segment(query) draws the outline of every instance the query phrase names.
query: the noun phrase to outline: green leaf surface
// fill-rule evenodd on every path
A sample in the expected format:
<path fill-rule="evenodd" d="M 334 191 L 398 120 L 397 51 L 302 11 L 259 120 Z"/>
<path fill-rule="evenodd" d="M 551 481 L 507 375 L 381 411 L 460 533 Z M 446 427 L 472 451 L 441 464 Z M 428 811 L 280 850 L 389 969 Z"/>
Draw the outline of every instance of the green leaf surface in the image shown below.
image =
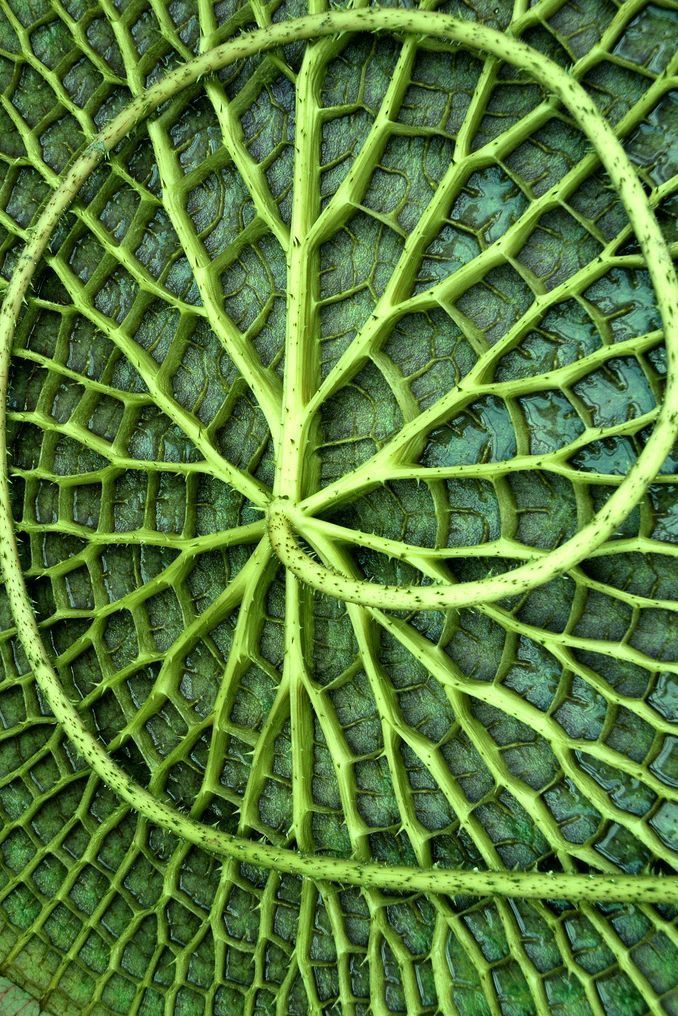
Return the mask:
<path fill-rule="evenodd" d="M 676 851 L 678 847 L 676 465 L 678 298 L 670 256 L 676 240 L 675 5 L 641 0 L 453 0 L 387 7 L 199 0 L 0 0 L 0 360 L 3 399 L 0 558 L 6 585 L 0 603 L 0 971 L 0 1010 L 107 1016 L 458 1014 L 462 1016 L 637 1016 L 678 1011 Z"/>

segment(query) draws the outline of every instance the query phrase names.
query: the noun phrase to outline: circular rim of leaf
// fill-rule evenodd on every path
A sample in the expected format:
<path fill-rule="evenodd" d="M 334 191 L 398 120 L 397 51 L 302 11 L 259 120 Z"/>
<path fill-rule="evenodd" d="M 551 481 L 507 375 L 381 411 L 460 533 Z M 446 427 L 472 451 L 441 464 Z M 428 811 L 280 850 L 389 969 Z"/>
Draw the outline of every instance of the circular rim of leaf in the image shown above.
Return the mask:
<path fill-rule="evenodd" d="M 438 37 L 477 51 L 487 50 L 532 74 L 563 101 L 591 141 L 617 188 L 646 259 L 665 328 L 668 368 L 666 397 L 652 434 L 635 465 L 602 510 L 587 527 L 551 555 L 571 546 L 603 515 L 603 533 L 614 529 L 635 505 L 663 463 L 678 428 L 678 398 L 674 409 L 674 390 L 678 385 L 678 298 L 675 273 L 665 241 L 630 162 L 610 128 L 582 87 L 553 61 L 514 38 L 483 25 L 436 12 L 395 9 L 365 8 L 308 15 L 245 33 L 181 65 L 131 101 L 74 160 L 34 226 L 17 263 L 0 310 L 0 396 L 3 406 L 0 422 L 0 567 L 18 634 L 36 680 L 56 718 L 88 765 L 118 796 L 149 821 L 216 855 L 319 880 L 401 891 L 411 890 L 460 894 L 640 902 L 678 902 L 678 877 L 521 871 L 426 869 L 306 853 L 213 830 L 155 797 L 124 772 L 89 731 L 63 689 L 42 640 L 23 575 L 11 509 L 6 440 L 6 405 L 13 336 L 30 282 L 62 214 L 67 210 L 85 180 L 122 138 L 172 96 L 204 76 L 246 57 L 294 42 L 348 32 L 387 31 Z M 285 514 L 284 500 L 277 499 L 270 514 L 286 542 L 297 546 L 280 560 L 307 582 L 324 585 L 327 579 L 349 581 L 325 568 L 321 577 L 306 574 L 309 558 L 297 545 Z M 338 594 L 347 599 L 361 595 L 366 582 Z M 623 494 L 633 493 L 627 511 L 619 511 Z M 581 126 L 580 117 L 593 122 L 588 129 Z M 595 545 L 591 541 L 584 546 L 581 557 Z M 299 567 L 296 552 L 305 560 Z"/>

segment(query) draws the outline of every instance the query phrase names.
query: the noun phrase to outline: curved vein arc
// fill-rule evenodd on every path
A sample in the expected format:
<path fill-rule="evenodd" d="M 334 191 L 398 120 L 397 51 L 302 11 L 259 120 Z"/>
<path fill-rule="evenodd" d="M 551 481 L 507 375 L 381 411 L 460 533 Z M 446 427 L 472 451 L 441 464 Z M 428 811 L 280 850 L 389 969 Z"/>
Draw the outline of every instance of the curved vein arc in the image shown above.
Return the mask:
<path fill-rule="evenodd" d="M 124 800 L 151 821 L 172 830 L 198 846 L 215 853 L 314 878 L 407 891 L 415 889 L 431 892 L 513 895 L 527 897 L 643 901 L 678 901 L 678 886 L 672 877 L 588 876 L 554 874 L 436 870 L 427 872 L 402 866 L 390 867 L 329 857 L 314 857 L 210 830 L 157 799 L 132 780 L 110 758 L 102 746 L 86 728 L 59 682 L 41 638 L 27 594 L 13 528 L 7 470 L 3 467 L 0 482 L 0 533 L 3 537 L 0 558 L 10 604 L 33 672 L 55 715 L 92 769 Z M 0 314 L 0 349 L 3 363 L 0 372 L 0 395 L 6 399 L 8 362 L 13 331 L 32 272 L 43 253 L 52 228 L 84 180 L 122 135 L 156 106 L 197 77 L 257 51 L 293 41 L 342 31 L 385 28 L 430 34 L 433 27 L 476 48 L 491 46 L 502 52 L 510 41 L 475 23 L 459 22 L 447 16 L 397 10 L 366 9 L 314 15 L 270 26 L 265 32 L 255 31 L 199 57 L 189 65 L 177 69 L 138 98 L 102 132 L 97 143 L 90 145 L 67 172 L 61 189 L 42 214 L 37 232 L 21 257 Z M 521 57 L 540 75 L 544 58 L 536 62 L 531 50 L 520 46 Z M 630 201 L 635 187 L 625 179 L 619 183 Z M 4 463 L 6 452 L 4 422 L 0 431 L 0 452 Z"/>

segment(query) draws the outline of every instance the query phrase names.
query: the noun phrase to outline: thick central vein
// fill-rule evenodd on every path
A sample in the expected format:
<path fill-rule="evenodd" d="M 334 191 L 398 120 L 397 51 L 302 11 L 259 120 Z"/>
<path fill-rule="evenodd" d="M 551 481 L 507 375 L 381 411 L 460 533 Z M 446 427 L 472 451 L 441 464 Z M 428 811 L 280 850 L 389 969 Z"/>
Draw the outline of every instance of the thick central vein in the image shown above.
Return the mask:
<path fill-rule="evenodd" d="M 297 501 L 302 497 L 307 461 L 307 428 L 304 423 L 304 409 L 317 372 L 317 339 L 315 325 L 315 310 L 319 275 L 317 250 L 309 240 L 310 229 L 319 211 L 320 141 L 320 120 L 317 109 L 317 91 L 320 74 L 326 58 L 327 43 L 323 41 L 307 48 L 297 80 L 294 167 L 294 188 L 287 265 L 288 288 L 282 413 L 279 450 L 274 489 L 277 494 Z"/>

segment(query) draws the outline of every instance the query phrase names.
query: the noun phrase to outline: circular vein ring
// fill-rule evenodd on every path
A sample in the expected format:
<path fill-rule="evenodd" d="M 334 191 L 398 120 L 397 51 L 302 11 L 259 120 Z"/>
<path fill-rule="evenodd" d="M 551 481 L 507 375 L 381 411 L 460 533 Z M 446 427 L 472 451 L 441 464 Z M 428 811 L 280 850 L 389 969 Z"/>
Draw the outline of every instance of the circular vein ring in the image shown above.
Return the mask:
<path fill-rule="evenodd" d="M 427 587 L 436 607 L 492 600 L 537 585 L 575 565 L 613 532 L 640 499 L 661 466 L 673 443 L 678 423 L 678 292 L 670 255 L 641 184 L 613 132 L 583 88 L 558 65 L 520 41 L 482 25 L 435 12 L 372 8 L 308 15 L 244 34 L 185 63 L 134 99 L 75 159 L 40 215 L 19 258 L 0 310 L 0 397 L 6 405 L 9 366 L 14 333 L 33 276 L 62 214 L 66 211 L 91 173 L 121 140 L 166 101 L 201 78 L 236 61 L 285 44 L 346 32 L 383 31 L 429 36 L 495 55 L 526 72 L 561 100 L 594 147 L 624 205 L 645 258 L 665 330 L 668 364 L 667 396 L 654 428 L 636 463 L 603 508 L 579 533 L 548 555 L 508 573 L 479 582 L 447 587 Z M 543 898 L 678 902 L 678 878 L 640 876 L 456 870 L 395 867 L 337 857 L 312 855 L 220 832 L 186 816 L 130 779 L 86 728 L 61 685 L 41 637 L 25 585 L 13 524 L 6 459 L 6 417 L 3 411 L 0 423 L 0 564 L 17 629 L 37 681 L 59 723 L 93 771 L 135 811 L 195 845 L 219 855 L 320 880 L 390 889 Z M 306 581 L 332 595 L 362 602 L 372 594 L 382 606 L 380 587 L 346 579 L 312 561 L 297 544 L 284 502 L 274 501 L 269 510 L 269 526 L 275 548 L 286 565 Z"/>

